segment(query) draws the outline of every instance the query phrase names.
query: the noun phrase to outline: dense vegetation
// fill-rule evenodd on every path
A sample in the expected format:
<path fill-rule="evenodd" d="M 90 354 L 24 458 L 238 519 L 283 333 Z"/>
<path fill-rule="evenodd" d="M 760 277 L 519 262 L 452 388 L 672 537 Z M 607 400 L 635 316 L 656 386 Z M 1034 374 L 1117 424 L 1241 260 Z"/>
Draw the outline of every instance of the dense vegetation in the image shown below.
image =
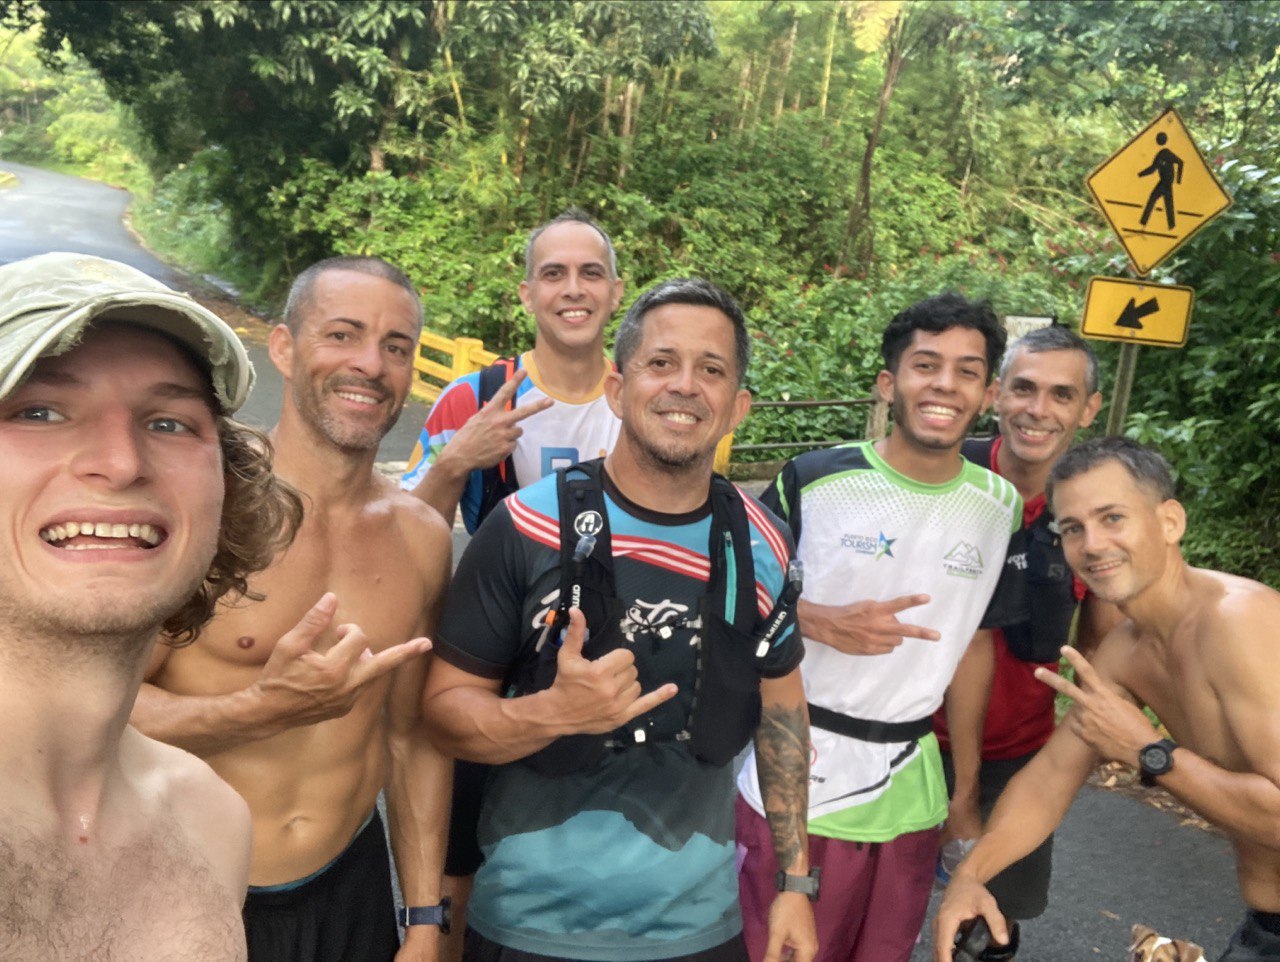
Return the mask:
<path fill-rule="evenodd" d="M 1263 0 L 924 2 L 749 0 L 441 0 L 427 2 L 10 0 L 5 5 L 14 31 L 0 65 L 1 151 L 5 156 L 142 167 L 155 179 L 134 219 L 158 243 L 269 302 L 299 265 L 334 252 L 374 252 L 401 264 L 421 284 L 433 328 L 479 336 L 494 348 L 522 347 L 532 335 L 515 297 L 524 231 L 572 202 L 592 210 L 615 236 L 630 293 L 661 277 L 694 272 L 721 281 L 748 306 L 760 348 L 751 383 L 759 398 L 863 396 L 879 364 L 875 345 L 886 318 L 914 298 L 949 287 L 992 298 L 999 312 L 1078 318 L 1088 275 L 1127 273 L 1122 253 L 1086 199 L 1082 177 L 1169 103 L 1178 107 L 1234 198 L 1236 206 L 1157 271 L 1156 279 L 1194 285 L 1199 299 L 1186 350 L 1143 349 L 1127 430 L 1159 444 L 1174 458 L 1193 513 L 1192 555 L 1200 561 L 1280 582 L 1280 502 L 1275 451 L 1280 433 L 1280 6 Z M 739 435 L 745 442 L 848 434 L 847 414 L 757 412 Z M 1099 345 L 1109 370 L 1117 349 Z"/>

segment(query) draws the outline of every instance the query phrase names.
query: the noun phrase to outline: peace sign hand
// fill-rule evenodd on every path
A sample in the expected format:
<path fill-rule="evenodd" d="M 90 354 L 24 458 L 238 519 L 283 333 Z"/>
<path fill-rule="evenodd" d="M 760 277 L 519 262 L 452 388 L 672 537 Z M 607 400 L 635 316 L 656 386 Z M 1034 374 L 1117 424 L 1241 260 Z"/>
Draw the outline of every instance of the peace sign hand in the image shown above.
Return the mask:
<path fill-rule="evenodd" d="M 1074 734 L 1105 758 L 1137 768 L 1140 750 L 1155 740 L 1153 727 L 1141 710 L 1119 686 L 1107 680 L 1077 650 L 1063 646 L 1062 654 L 1074 669 L 1078 684 L 1074 684 L 1051 669 L 1037 668 L 1035 672 L 1037 679 L 1074 700 L 1074 707 L 1066 719 Z"/>

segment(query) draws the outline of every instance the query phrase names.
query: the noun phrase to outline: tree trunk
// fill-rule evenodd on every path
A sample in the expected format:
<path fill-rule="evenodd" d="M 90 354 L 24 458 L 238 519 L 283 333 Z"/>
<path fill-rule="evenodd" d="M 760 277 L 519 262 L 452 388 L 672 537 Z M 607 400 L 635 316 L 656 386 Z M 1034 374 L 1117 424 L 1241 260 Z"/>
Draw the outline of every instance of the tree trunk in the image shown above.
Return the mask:
<path fill-rule="evenodd" d="M 742 96 L 736 128 L 739 132 L 744 129 L 751 98 L 751 91 L 750 82 L 752 67 L 752 61 L 749 57 L 744 59 L 739 84 Z"/>
<path fill-rule="evenodd" d="M 623 100 L 623 114 L 621 124 L 621 132 L 620 157 L 617 175 L 617 185 L 621 186 L 626 176 L 633 134 L 633 108 L 639 103 L 636 94 L 637 86 L 635 80 L 629 80 L 625 89 Z"/>
<path fill-rule="evenodd" d="M 467 124 L 464 103 L 453 62 L 450 48 L 446 45 L 443 50 L 443 57 L 449 76 L 451 88 L 453 93 L 458 113 L 459 124 L 462 130 L 467 130 Z"/>
<path fill-rule="evenodd" d="M 887 112 L 904 59 L 903 15 L 899 13 L 890 30 L 887 43 L 885 76 L 881 88 L 876 115 L 864 150 L 854 199 L 851 205 L 838 261 L 842 263 L 857 251 L 859 244 L 865 248 L 865 255 L 860 258 L 865 265 L 869 265 L 874 253 L 871 229 L 871 180 L 874 157 Z"/>
<path fill-rule="evenodd" d="M 601 128 L 600 132 L 602 136 L 606 136 L 610 133 L 609 121 L 611 106 L 613 82 L 613 75 L 608 75 L 605 79 L 605 86 L 603 96 L 603 107 L 601 117 Z"/>
<path fill-rule="evenodd" d="M 786 87 L 793 56 L 798 27 L 798 16 L 794 16 L 792 21 L 791 28 L 784 46 L 783 61 L 780 69 L 781 75 L 778 88 L 778 92 L 773 115 L 775 119 L 780 118 L 785 105 Z"/>
<path fill-rule="evenodd" d="M 517 144 L 517 153 L 514 171 L 514 175 L 517 185 L 521 182 L 525 166 L 529 133 L 531 125 L 531 117 L 525 116 L 522 121 Z"/>
<path fill-rule="evenodd" d="M 842 0 L 833 7 L 828 27 L 824 55 L 824 68 L 819 97 L 819 109 L 820 117 L 825 118 L 829 93 L 838 23 L 842 14 L 846 0 Z"/>

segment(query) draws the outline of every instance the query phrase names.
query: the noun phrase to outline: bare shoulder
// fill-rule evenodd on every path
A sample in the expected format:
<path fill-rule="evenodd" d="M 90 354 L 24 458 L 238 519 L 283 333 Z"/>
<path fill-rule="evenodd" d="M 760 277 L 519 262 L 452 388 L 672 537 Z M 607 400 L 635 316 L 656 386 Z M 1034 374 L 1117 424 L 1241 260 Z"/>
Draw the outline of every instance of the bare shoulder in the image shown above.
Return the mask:
<path fill-rule="evenodd" d="M 1243 680 L 1241 676 L 1256 680 L 1259 674 L 1274 675 L 1272 669 L 1280 659 L 1272 642 L 1275 626 L 1280 623 L 1280 593 L 1254 580 L 1220 572 L 1196 569 L 1197 594 L 1203 599 L 1195 622 L 1199 645 L 1212 648 L 1216 656 L 1208 662 L 1226 671 L 1228 680 Z"/>
<path fill-rule="evenodd" d="M 1118 683 L 1133 692 L 1141 675 L 1145 657 L 1138 649 L 1138 635 L 1133 622 L 1126 618 L 1114 626 L 1095 647 L 1088 659 L 1093 668 L 1102 676 Z"/>
<path fill-rule="evenodd" d="M 121 760 L 142 798 L 141 804 L 158 817 L 171 816 L 188 844 L 208 861 L 217 879 L 231 890 L 240 891 L 247 884 L 250 848 L 251 822 L 249 808 L 241 796 L 217 775 L 207 763 L 182 749 L 154 740 L 129 727 L 122 741 Z"/>
<path fill-rule="evenodd" d="M 438 511 L 410 493 L 402 490 L 392 479 L 382 478 L 380 494 L 385 500 L 395 524 L 412 549 L 418 549 L 420 558 L 438 564 L 442 547 L 451 549 L 452 531 Z"/>
<path fill-rule="evenodd" d="M 1245 622 L 1269 622 L 1272 628 L 1275 624 L 1274 618 L 1280 617 L 1280 593 L 1262 583 L 1235 575 L 1204 569 L 1195 569 L 1195 576 L 1203 581 L 1203 590 L 1207 601 L 1204 614 L 1211 622 L 1225 626 Z"/>

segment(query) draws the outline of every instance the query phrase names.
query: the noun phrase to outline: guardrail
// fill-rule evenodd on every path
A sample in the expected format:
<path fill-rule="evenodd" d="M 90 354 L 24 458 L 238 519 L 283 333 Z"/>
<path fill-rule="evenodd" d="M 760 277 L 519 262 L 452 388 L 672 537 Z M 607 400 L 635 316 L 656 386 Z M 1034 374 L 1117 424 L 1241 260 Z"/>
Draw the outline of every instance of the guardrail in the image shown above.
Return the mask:
<path fill-rule="evenodd" d="M 466 337 L 448 338 L 424 329 L 420 337 L 418 355 L 415 360 L 415 377 L 412 390 L 414 396 L 429 402 L 434 402 L 448 383 L 461 376 L 481 369 L 493 363 L 499 355 L 485 349 L 482 340 Z M 448 363 L 442 363 L 427 355 L 428 351 L 445 356 Z"/>

